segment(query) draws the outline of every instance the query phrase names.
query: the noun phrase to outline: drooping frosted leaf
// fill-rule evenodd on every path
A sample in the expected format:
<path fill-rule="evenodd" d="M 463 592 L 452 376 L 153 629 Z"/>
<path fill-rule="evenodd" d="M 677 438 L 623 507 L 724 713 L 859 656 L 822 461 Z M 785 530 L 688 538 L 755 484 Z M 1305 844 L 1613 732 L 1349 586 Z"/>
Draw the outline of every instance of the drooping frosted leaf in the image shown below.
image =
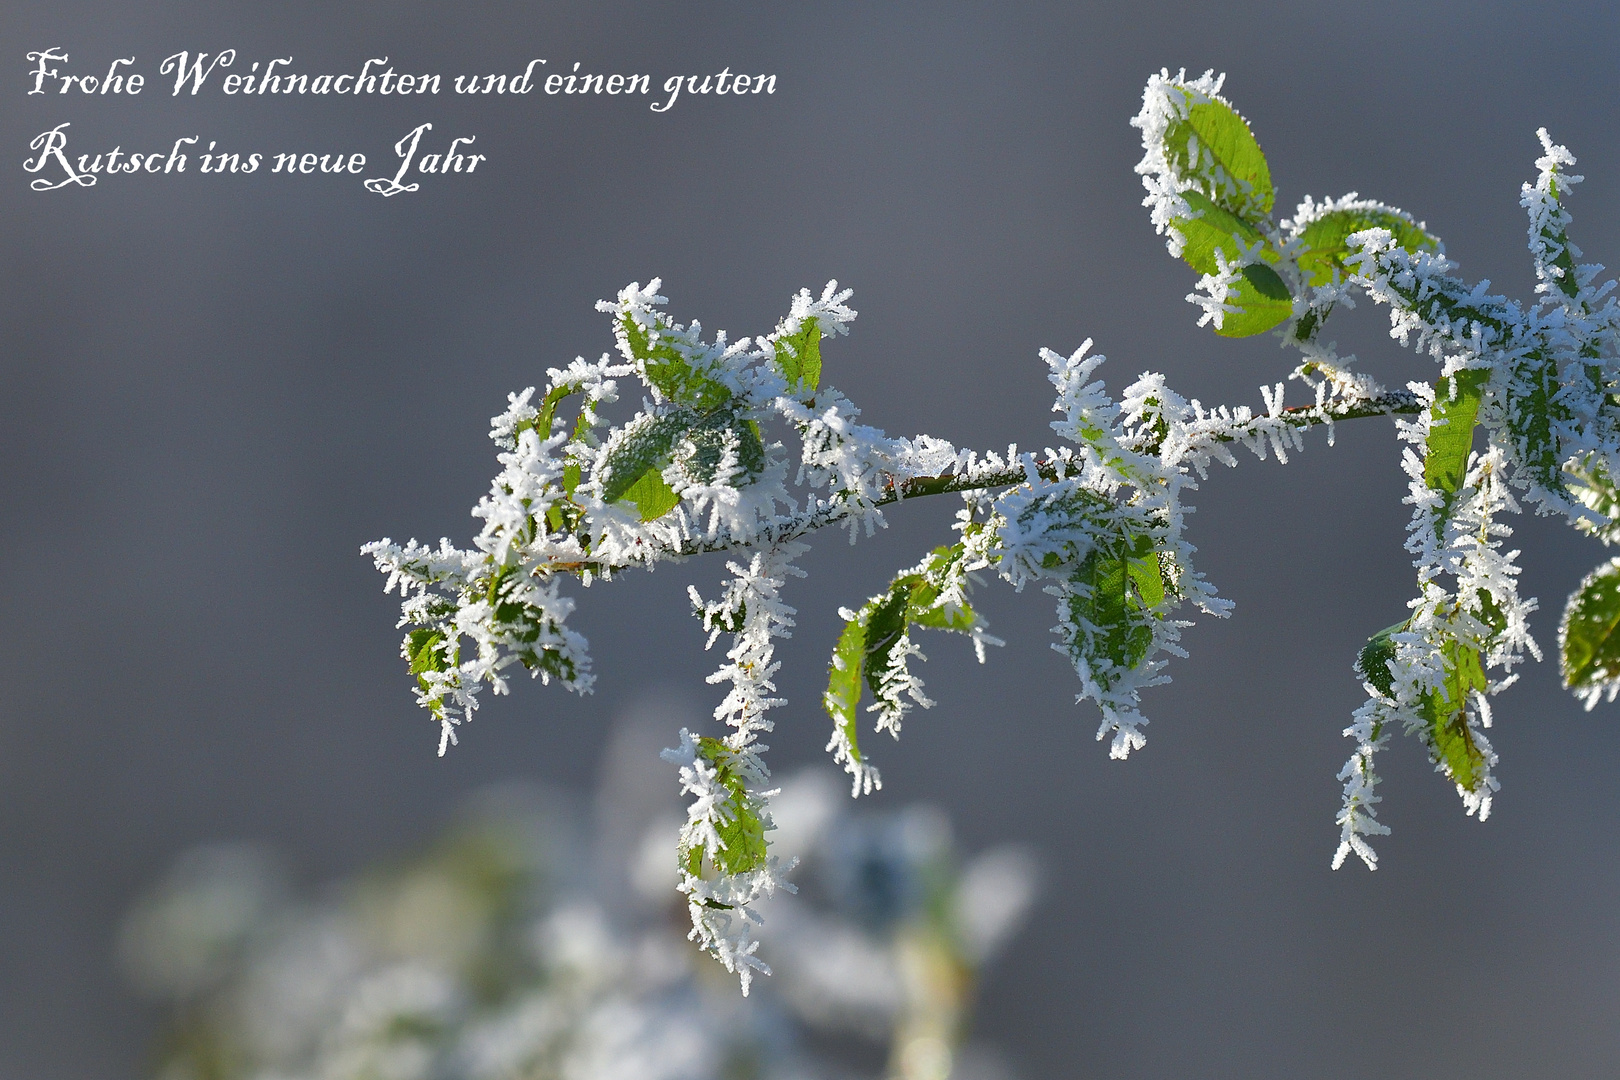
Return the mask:
<path fill-rule="evenodd" d="M 1229 289 L 1226 303 L 1237 306 L 1240 310 L 1225 313 L 1221 326 L 1215 331 L 1218 335 L 1233 338 L 1252 336 L 1271 330 L 1291 316 L 1293 304 L 1291 294 L 1280 276 L 1266 264 L 1260 263 L 1243 267 L 1241 276 Z"/>
<path fill-rule="evenodd" d="M 726 819 L 715 827 L 720 841 L 720 851 L 714 855 L 715 869 L 729 875 L 743 874 L 765 865 L 767 853 L 763 822 L 752 807 L 745 783 L 735 764 L 735 755 L 724 743 L 711 737 L 701 737 L 696 740 L 698 753 L 716 768 L 717 782 L 728 793 L 721 815 Z M 694 845 L 681 852 L 686 871 L 701 877 L 704 850 L 700 845 Z"/>
<path fill-rule="evenodd" d="M 1560 628 L 1561 669 L 1565 686 L 1580 693 L 1585 692 L 1594 703 L 1598 693 L 1620 681 L 1620 611 L 1620 558 L 1600 566 L 1588 575 L 1569 599 Z"/>
<path fill-rule="evenodd" d="M 1356 673 L 1365 681 L 1372 684 L 1384 697 L 1393 697 L 1393 676 L 1388 665 L 1396 659 L 1397 651 L 1394 635 L 1405 632 L 1409 624 L 1406 620 L 1381 630 L 1370 638 L 1359 653 L 1355 666 Z"/>
<path fill-rule="evenodd" d="M 787 382 L 789 391 L 802 390 L 812 391 L 818 388 L 821 371 L 821 360 L 819 346 L 821 332 L 816 318 L 803 319 L 799 333 L 778 338 L 775 344 L 775 364 Z"/>
<path fill-rule="evenodd" d="M 1391 208 L 1358 207 L 1331 210 L 1314 219 L 1299 232 L 1305 246 L 1298 256 L 1298 265 L 1308 284 L 1318 286 L 1330 283 L 1336 270 L 1342 279 L 1348 279 L 1354 271 L 1346 265 L 1345 259 L 1351 253 L 1345 239 L 1354 233 L 1373 228 L 1389 229 L 1397 246 L 1409 252 L 1438 250 L 1438 239 L 1421 228 L 1406 215 Z"/>
<path fill-rule="evenodd" d="M 1176 219 L 1172 225 L 1183 237 L 1185 241 L 1181 256 L 1192 268 L 1202 274 L 1215 274 L 1219 267 L 1214 253 L 1219 250 L 1230 263 L 1240 258 L 1239 241 L 1246 249 L 1264 238 L 1252 225 L 1223 208 L 1198 191 L 1189 190 L 1180 194 L 1194 212 L 1194 217 Z"/>
<path fill-rule="evenodd" d="M 1486 760 L 1469 727 L 1467 711 L 1468 695 L 1472 692 L 1484 693 L 1488 686 L 1479 651 L 1464 644 L 1454 642 L 1444 650 L 1447 669 L 1443 692 L 1432 690 L 1423 696 L 1421 707 L 1431 745 L 1452 780 L 1469 791 L 1476 791 L 1486 776 Z"/>
<path fill-rule="evenodd" d="M 858 707 L 862 694 L 863 669 L 866 641 L 866 624 L 858 617 L 846 623 L 837 641 L 829 668 L 828 686 L 823 698 L 824 705 L 847 744 L 849 752 L 856 762 L 862 761 L 858 747 Z"/>
<path fill-rule="evenodd" d="M 486 599 L 493 605 L 489 626 L 527 669 L 570 684 L 579 674 L 577 664 L 555 619 L 544 610 L 526 599 L 527 576 L 519 564 L 497 567 L 486 588 Z"/>
<path fill-rule="evenodd" d="M 1246 220 L 1258 221 L 1271 211 L 1274 195 L 1268 164 L 1246 120 L 1224 102 L 1212 99 L 1191 106 L 1186 117 L 1171 122 L 1165 134 L 1165 154 L 1180 180 L 1192 182 L 1222 208 Z"/>
<path fill-rule="evenodd" d="M 941 595 L 951 575 L 959 572 L 959 566 L 965 554 L 963 543 L 935 548 L 923 565 L 922 580 L 912 589 L 907 615 L 915 624 L 929 628 L 949 630 L 964 633 L 970 632 L 978 620 L 976 613 L 964 600 L 958 600 L 953 610 L 941 605 Z"/>
<path fill-rule="evenodd" d="M 836 727 L 832 749 L 848 757 L 848 769 L 857 775 L 858 786 L 865 762 L 858 749 L 858 713 L 863 694 L 868 689 L 875 700 L 873 710 L 879 714 L 878 729 L 898 733 L 900 720 L 912 702 L 925 708 L 930 705 L 907 666 L 909 659 L 922 656 L 908 638 L 911 625 L 962 633 L 973 638 L 982 662 L 984 644 L 1001 644 L 983 633 L 983 623 L 966 600 L 967 576 L 962 568 L 966 548 L 964 542 L 934 549 L 920 564 L 896 576 L 885 591 L 871 598 L 847 620 L 834 650 L 823 702 Z"/>
<path fill-rule="evenodd" d="M 1431 410 L 1431 426 L 1427 439 L 1423 478 L 1428 487 L 1454 496 L 1463 487 L 1483 387 L 1489 376 L 1486 370 L 1472 369 L 1458 372 L 1453 376 L 1440 379 L 1435 387 L 1435 400 Z"/>
<path fill-rule="evenodd" d="M 885 696 L 885 678 L 896 665 L 895 646 L 906 632 L 908 609 L 912 589 L 919 581 L 914 575 L 908 575 L 895 580 L 888 591 L 867 613 L 864 663 L 864 677 L 874 696 L 880 699 Z"/>
<path fill-rule="evenodd" d="M 1520 463 L 1548 493 L 1567 498 L 1568 493 L 1563 476 L 1562 463 L 1554 422 L 1554 413 L 1562 411 L 1556 397 L 1560 388 L 1556 361 L 1540 348 L 1529 351 L 1515 366 L 1504 396 L 1508 427 Z"/>
<path fill-rule="evenodd" d="M 1105 661 L 1092 667 L 1104 686 L 1110 682 L 1106 669 L 1131 670 L 1146 656 L 1152 645 L 1153 633 L 1149 620 L 1150 598 L 1163 599 L 1164 591 L 1161 573 L 1151 536 L 1142 535 L 1095 548 L 1083 561 L 1072 579 L 1077 587 L 1069 600 L 1071 615 L 1077 623 L 1084 621 L 1096 630 L 1089 642 L 1099 650 L 1091 659 Z"/>

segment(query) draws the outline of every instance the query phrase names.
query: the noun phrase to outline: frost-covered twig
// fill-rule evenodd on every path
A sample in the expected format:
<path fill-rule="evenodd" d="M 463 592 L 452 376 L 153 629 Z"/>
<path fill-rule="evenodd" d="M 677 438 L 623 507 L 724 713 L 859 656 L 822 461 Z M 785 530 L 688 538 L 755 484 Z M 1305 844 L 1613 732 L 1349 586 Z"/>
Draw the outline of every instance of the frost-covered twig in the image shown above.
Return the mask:
<path fill-rule="evenodd" d="M 669 756 L 691 801 L 679 854 L 695 939 L 748 983 L 760 960 L 757 901 L 788 886 L 768 844 L 770 783 L 760 740 L 777 705 L 775 643 L 794 623 L 783 593 L 813 532 L 837 525 L 852 544 L 885 526 L 885 513 L 911 499 L 956 493 L 965 499 L 953 539 L 898 573 L 883 592 L 845 608 L 822 702 L 834 724 L 828 747 L 858 796 L 879 788 L 880 774 L 860 747 L 861 723 L 898 737 L 909 708 L 931 704 L 917 675 L 921 628 L 964 633 L 981 661 L 993 639 L 969 595 L 981 572 L 1055 597 L 1057 644 L 1102 715 L 1098 735 L 1120 759 L 1145 745 L 1141 691 L 1165 681 L 1192 610 L 1223 617 L 1231 607 L 1194 568 L 1185 501 L 1215 464 L 1236 465 L 1236 448 L 1285 464 L 1315 428 L 1378 415 L 1396 417 L 1413 514 L 1406 541 L 1418 578 L 1407 618 L 1370 639 L 1355 665 L 1369 696 L 1345 732 L 1357 745 L 1344 770 L 1336 867 L 1353 853 L 1375 866 L 1370 837 L 1383 834 L 1374 760 L 1396 726 L 1417 738 L 1475 816 L 1486 818 L 1497 790 L 1489 699 L 1510 685 L 1525 657 L 1539 658 L 1504 517 L 1526 503 L 1612 541 L 1620 508 L 1620 304 L 1568 237 L 1572 156 L 1543 132 L 1537 179 L 1523 188 L 1538 299 L 1525 306 L 1456 277 L 1440 241 L 1409 213 L 1358 194 L 1300 201 L 1291 219 L 1274 220 L 1275 185 L 1260 144 L 1211 71 L 1196 79 L 1163 71 L 1149 80 L 1135 124 L 1144 140 L 1140 172 L 1153 226 L 1200 277 L 1191 300 L 1222 337 L 1273 332 L 1302 358 L 1288 374 L 1311 398 L 1289 405 L 1285 380 L 1261 388 L 1259 408 L 1189 402 L 1151 371 L 1110 396 L 1089 340 L 1069 355 L 1040 350 L 1055 392 L 1057 449 L 977 451 L 932 436 L 892 437 L 824 378 L 822 348 L 855 321 L 848 289 L 800 290 L 771 334 L 733 339 L 672 320 L 656 278 L 597 305 L 611 320 L 615 353 L 550 370 L 547 388 L 514 395 L 493 426 L 502 471 L 474 513 L 484 524 L 471 550 L 382 541 L 365 548 L 403 596 L 404 653 L 445 748 L 474 709 L 481 684 L 503 693 L 513 664 L 586 693 L 593 683 L 585 640 L 565 625 L 575 602 L 559 590 L 568 577 L 587 586 L 633 570 L 725 551 L 731 577 L 715 601 L 692 597 L 710 643 L 729 633 L 719 737 L 685 731 Z M 1561 649 L 1567 681 L 1590 703 L 1620 680 L 1620 562 L 1587 579 L 1566 615 Z M 1437 378 L 1389 391 L 1354 367 L 1323 334 L 1330 317 L 1367 299 L 1390 306 L 1392 335 L 1438 361 Z M 639 384 L 639 406 L 620 391 Z"/>

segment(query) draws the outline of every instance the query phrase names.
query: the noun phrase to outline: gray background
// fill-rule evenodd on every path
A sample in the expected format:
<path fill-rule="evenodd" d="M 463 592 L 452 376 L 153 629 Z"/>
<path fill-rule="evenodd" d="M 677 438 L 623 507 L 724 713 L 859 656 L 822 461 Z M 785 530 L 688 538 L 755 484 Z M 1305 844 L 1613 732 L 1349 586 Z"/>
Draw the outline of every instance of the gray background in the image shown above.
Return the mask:
<path fill-rule="evenodd" d="M 592 301 L 659 274 L 676 315 L 739 334 L 769 331 L 793 290 L 834 277 L 856 289 L 854 337 L 827 349 L 828 377 L 892 433 L 925 431 L 981 447 L 1047 443 L 1050 393 L 1035 351 L 1096 338 L 1113 389 L 1151 366 L 1188 397 L 1250 403 L 1291 364 L 1269 337 L 1229 343 L 1194 327 L 1190 271 L 1167 256 L 1141 208 L 1133 116 L 1146 75 L 1164 65 L 1219 69 L 1265 145 L 1285 211 L 1300 196 L 1359 190 L 1425 217 L 1470 275 L 1526 297 L 1532 281 L 1517 198 L 1544 123 L 1582 159 L 1576 235 L 1592 259 L 1618 259 L 1617 19 L 1610 4 L 1119 5 L 964 6 L 326 3 L 140 7 L 55 0 L 7 5 L 2 140 L 13 162 L 0 193 L 0 545 L 0 1077 L 133 1076 L 155 1017 L 122 990 L 110 959 L 116 920 L 136 890 L 192 842 L 238 836 L 279 844 L 311 881 L 417 842 L 463 793 L 502 777 L 588 785 L 612 719 L 663 686 L 709 708 L 700 633 L 685 619 L 685 582 L 713 587 L 717 562 L 633 575 L 583 595 L 576 625 L 592 639 L 601 689 L 585 701 L 529 683 L 490 705 L 444 761 L 397 658 L 396 607 L 357 548 L 379 535 L 465 538 L 494 466 L 485 421 L 547 367 L 612 345 Z M 936 640 L 924 675 L 940 706 L 876 749 L 890 805 L 927 797 L 948 805 L 968 846 L 1021 838 L 1044 850 L 1049 884 L 1035 919 L 985 985 L 977 1026 L 1033 1077 L 1611 1076 L 1620 1065 L 1620 806 L 1615 708 L 1584 714 L 1543 662 L 1497 703 L 1502 792 L 1490 822 L 1474 823 L 1410 740 L 1387 754 L 1381 871 L 1328 873 L 1358 643 L 1402 614 L 1411 588 L 1394 432 L 1381 419 L 1343 426 L 1334 450 L 1320 436 L 1287 468 L 1248 459 L 1204 484 L 1190 533 L 1236 617 L 1190 630 L 1173 685 L 1148 692 L 1149 746 L 1126 764 L 1110 762 L 1050 636 L 1049 600 L 995 588 L 984 605 L 1007 646 L 979 669 L 958 641 Z M 172 99 L 155 69 L 170 52 L 228 48 L 310 73 L 351 71 L 373 55 L 415 72 L 514 72 L 532 57 L 604 72 L 774 71 L 775 97 L 684 99 L 666 116 L 624 99 Z M 31 193 L 20 165 L 29 138 L 67 119 L 72 151 L 157 148 L 192 133 L 235 150 L 363 151 L 376 166 L 417 122 L 479 138 L 480 172 L 384 201 L 347 177 L 115 176 L 92 189 Z M 837 615 L 943 536 L 953 505 L 942 499 L 895 511 L 888 533 L 855 549 L 825 537 L 795 591 L 802 631 L 786 648 L 777 765 L 818 760 L 827 722 L 815 703 Z M 1525 591 L 1543 598 L 1536 634 L 1551 653 L 1564 596 L 1605 553 L 1555 521 L 1520 519 Z M 24 51 L 61 45 L 84 74 L 133 54 L 149 85 L 135 100 L 26 95 Z M 1386 381 L 1433 377 L 1432 363 L 1387 341 L 1382 309 L 1340 316 L 1337 339 Z"/>

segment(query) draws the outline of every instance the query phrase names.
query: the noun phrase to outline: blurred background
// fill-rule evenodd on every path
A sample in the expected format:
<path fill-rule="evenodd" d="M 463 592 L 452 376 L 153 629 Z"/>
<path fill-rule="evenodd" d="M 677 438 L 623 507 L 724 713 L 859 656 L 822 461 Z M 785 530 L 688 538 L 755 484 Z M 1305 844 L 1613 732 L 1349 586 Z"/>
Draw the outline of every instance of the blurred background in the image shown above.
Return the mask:
<path fill-rule="evenodd" d="M 444 760 L 398 658 L 397 605 L 357 548 L 378 536 L 466 539 L 495 465 L 486 419 L 551 366 L 612 347 L 594 301 L 661 274 L 674 316 L 739 336 L 769 331 L 795 290 L 834 278 L 856 290 L 854 334 L 825 350 L 826 376 L 892 434 L 930 433 L 981 448 L 1046 445 L 1051 394 L 1035 351 L 1095 340 L 1114 391 L 1148 368 L 1203 402 L 1252 403 L 1293 364 L 1270 337 L 1228 342 L 1195 327 L 1191 272 L 1167 255 L 1142 209 L 1134 115 L 1147 74 L 1163 66 L 1218 70 L 1266 149 L 1284 213 L 1301 196 L 1357 192 L 1407 208 L 1442 236 L 1465 276 L 1526 299 L 1534 283 L 1517 199 L 1545 125 L 1580 158 L 1573 234 L 1590 260 L 1620 263 L 1620 152 L 1614 124 L 1620 20 L 1607 4 L 1069 5 L 426 4 L 123 5 L 22 0 L 0 14 L 11 70 L 0 108 L 14 171 L 0 190 L 0 619 L 0 1078 L 140 1076 L 163 1013 L 130 990 L 116 959 L 123 915 L 195 844 L 243 840 L 279 852 L 293 890 L 424 849 L 472 793 L 518 780 L 587 800 L 606 770 L 612 725 L 655 701 L 667 744 L 718 701 L 684 587 L 711 590 L 724 568 L 707 560 L 590 588 L 573 622 L 593 643 L 599 692 L 585 700 L 526 682 L 490 704 Z M 1025 1077 L 1612 1076 L 1620 1059 L 1620 732 L 1614 705 L 1587 714 L 1559 688 L 1555 660 L 1535 666 L 1495 704 L 1502 789 L 1488 823 L 1471 821 L 1411 740 L 1386 754 L 1380 871 L 1329 871 L 1349 715 L 1363 696 L 1349 666 L 1367 635 L 1399 619 L 1412 589 L 1393 425 L 1370 419 L 1319 435 L 1286 468 L 1249 459 L 1203 483 L 1189 533 L 1235 617 L 1189 630 L 1172 685 L 1147 692 L 1148 747 L 1111 763 L 1063 659 L 1049 650 L 1049 599 L 987 588 L 983 608 L 1006 646 L 980 668 L 960 641 L 936 640 L 922 674 L 939 706 L 872 750 L 886 784 L 867 811 L 937 803 L 968 853 L 1008 841 L 1039 849 L 1045 882 L 1026 925 L 981 982 L 973 1033 Z M 172 52 L 227 49 L 310 73 L 355 71 L 370 56 L 445 76 L 565 69 L 654 75 L 775 72 L 774 96 L 684 97 L 666 114 L 625 98 L 171 97 L 155 69 Z M 31 138 L 67 120 L 72 153 L 163 148 L 185 135 L 241 152 L 366 153 L 373 176 L 408 129 L 478 136 L 479 172 L 383 200 L 347 176 L 127 176 L 36 194 L 19 167 Z M 825 536 L 792 591 L 800 629 L 785 647 L 773 767 L 831 769 L 818 699 L 841 605 L 855 604 L 945 536 L 955 503 L 939 498 L 894 511 L 888 531 L 855 548 Z M 1515 520 L 1538 639 L 1551 655 L 1564 596 L 1607 553 L 1557 521 Z M 131 55 L 149 83 L 139 98 L 27 95 L 25 52 L 56 45 L 84 75 Z M 1433 363 L 1388 341 L 1383 310 L 1335 318 L 1338 346 L 1387 383 L 1433 377 Z"/>
<path fill-rule="evenodd" d="M 809 766 L 774 778 L 775 841 L 795 853 L 794 886 L 761 904 L 776 974 L 740 996 L 736 979 L 687 943 L 691 922 L 671 854 L 684 816 L 670 798 L 655 755 L 670 713 L 651 702 L 615 725 L 599 786 L 591 797 L 523 782 L 494 785 L 465 800 L 441 834 L 410 855 L 379 860 L 342 880 L 299 891 L 275 853 L 258 844 L 208 844 L 190 849 L 136 901 L 119 935 L 120 958 L 133 984 L 170 1008 L 154 1061 L 159 1080 L 309 1077 L 324 1080 L 825 1080 L 881 1076 L 891 1080 L 1009 1080 L 1016 1076 L 1000 1048 L 966 1039 L 976 982 L 1026 915 L 1037 887 L 1037 861 L 1019 845 L 1001 845 L 964 859 L 943 811 L 925 804 L 855 810 L 839 779 Z"/>

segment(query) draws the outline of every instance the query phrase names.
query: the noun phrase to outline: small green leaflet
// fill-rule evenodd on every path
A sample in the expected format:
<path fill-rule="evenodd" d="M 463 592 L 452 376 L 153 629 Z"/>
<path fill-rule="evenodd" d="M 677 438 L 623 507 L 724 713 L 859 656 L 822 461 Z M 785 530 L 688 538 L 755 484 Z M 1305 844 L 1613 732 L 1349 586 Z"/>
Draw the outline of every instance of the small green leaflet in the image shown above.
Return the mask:
<path fill-rule="evenodd" d="M 1217 251 L 1231 264 L 1243 256 L 1239 246 L 1249 249 L 1264 236 L 1254 227 L 1196 190 L 1188 190 L 1181 194 L 1195 212 L 1193 217 L 1176 219 L 1172 227 L 1185 239 L 1181 257 L 1200 274 L 1216 274 L 1220 268 L 1216 256 Z M 1292 297 L 1281 277 L 1267 265 L 1257 264 L 1243 268 L 1242 277 L 1229 288 L 1227 302 L 1240 307 L 1241 311 L 1226 313 L 1216 334 L 1229 337 L 1244 337 L 1270 330 L 1292 315 Z M 1270 261 L 1276 261 L 1276 254 L 1268 246 L 1262 249 L 1262 257 Z"/>
<path fill-rule="evenodd" d="M 1270 330 L 1291 317 L 1293 308 L 1292 296 L 1280 276 L 1268 266 L 1262 263 L 1243 266 L 1242 275 L 1229 289 L 1226 302 L 1237 306 L 1242 310 L 1225 312 L 1220 328 L 1216 328 L 1217 335 L 1232 338 L 1252 336 Z"/>
<path fill-rule="evenodd" d="M 1318 286 L 1330 283 L 1336 271 L 1342 279 L 1350 277 L 1351 271 L 1344 261 L 1349 252 L 1346 238 L 1354 233 L 1373 228 L 1383 228 L 1390 231 L 1397 245 L 1409 252 L 1438 249 L 1438 239 L 1413 223 L 1408 216 L 1393 208 L 1332 209 L 1309 223 L 1299 234 L 1305 245 L 1298 257 L 1298 265 L 1308 284 Z"/>
<path fill-rule="evenodd" d="M 816 318 L 803 319 L 799 333 L 778 338 L 775 343 L 775 361 L 778 369 L 787 381 L 789 391 L 813 391 L 818 388 L 821 371 L 819 344 L 821 334 Z"/>
<path fill-rule="evenodd" d="M 529 671 L 539 669 L 549 675 L 563 679 L 573 679 L 576 674 L 574 662 L 552 645 L 541 642 L 542 630 L 548 626 L 555 627 L 542 610 L 514 596 L 518 584 L 523 580 L 521 566 L 515 564 L 496 567 L 486 590 L 487 602 L 494 604 L 489 627 L 499 633 L 503 641 Z"/>
<path fill-rule="evenodd" d="M 1217 99 L 1191 105 L 1188 116 L 1171 124 L 1165 134 L 1165 154 L 1180 180 L 1191 182 L 1218 205 L 1238 217 L 1251 222 L 1263 218 L 1272 209 L 1274 194 L 1269 168 L 1260 147 L 1247 122 L 1227 104 Z"/>
<path fill-rule="evenodd" d="M 1395 634 L 1407 632 L 1409 621 L 1404 621 L 1379 631 L 1369 640 L 1359 653 L 1355 666 L 1356 673 L 1364 680 L 1374 686 L 1381 695 L 1387 698 L 1393 698 L 1393 677 L 1388 665 L 1396 659 L 1396 643 L 1393 639 Z"/>
<path fill-rule="evenodd" d="M 1568 602 L 1560 628 L 1561 668 L 1565 687 L 1579 691 L 1604 688 L 1620 680 L 1620 636 L 1615 633 L 1620 624 L 1620 559 L 1615 559 L 1595 569 L 1582 582 Z"/>
<path fill-rule="evenodd" d="M 1425 721 L 1425 734 L 1437 761 L 1443 762 L 1449 777 L 1469 791 L 1477 790 L 1485 775 L 1485 758 L 1474 740 L 1468 723 L 1467 704 L 1469 692 L 1486 693 L 1488 686 L 1479 649 L 1453 640 L 1442 648 L 1446 670 L 1444 692 L 1429 690 L 1419 700 L 1418 711 Z M 1397 656 L 1396 635 L 1408 632 L 1410 622 L 1404 621 L 1377 632 L 1362 649 L 1355 664 L 1356 673 L 1386 698 L 1394 698 L 1393 678 L 1389 665 Z M 1480 617 L 1490 625 L 1505 622 L 1495 604 L 1486 598 Z"/>
<path fill-rule="evenodd" d="M 443 648 L 446 638 L 439 628 L 426 627 L 412 630 L 404 641 L 402 651 L 409 664 L 409 674 L 420 676 L 427 672 L 445 670 L 447 666 Z"/>
<path fill-rule="evenodd" d="M 1568 297 L 1572 299 L 1578 296 L 1580 291 L 1574 263 L 1567 236 L 1562 229 L 1544 228 L 1541 234 L 1544 240 L 1558 248 L 1559 253 L 1552 261 L 1551 265 L 1562 271 L 1558 279 L 1558 288 Z M 1562 205 L 1565 197 L 1559 192 L 1558 184 L 1555 179 L 1551 186 L 1550 194 Z"/>
<path fill-rule="evenodd" d="M 950 610 L 939 604 L 944 580 L 958 571 L 958 566 L 965 556 L 964 544 L 960 543 L 936 548 L 924 563 L 921 583 L 913 587 L 910 603 L 910 619 L 917 625 L 929 628 L 969 633 L 977 620 L 975 613 L 965 604 Z"/>
<path fill-rule="evenodd" d="M 671 401 L 705 412 L 718 408 L 730 400 L 732 395 L 730 389 L 701 373 L 693 370 L 687 357 L 676 347 L 662 340 L 657 334 L 667 321 L 660 315 L 658 328 L 649 331 L 626 314 L 619 321 L 627 347 L 633 358 L 642 363 L 648 380 Z"/>
<path fill-rule="evenodd" d="M 409 673 L 415 675 L 423 695 L 422 699 L 434 716 L 442 718 L 443 712 L 442 690 L 430 697 L 433 692 L 432 686 L 426 677 L 428 673 L 444 672 L 456 665 L 455 647 L 440 627 L 423 627 L 412 630 L 403 641 L 401 653 L 409 662 Z"/>
<path fill-rule="evenodd" d="M 602 495 L 605 501 L 629 500 L 637 507 L 642 521 L 652 521 L 675 507 L 680 500 L 661 474 L 673 459 L 691 481 L 707 484 L 717 481 L 719 465 L 730 447 L 743 474 L 732 477 L 733 486 L 741 486 L 759 475 L 765 465 L 765 453 L 757 422 L 741 420 L 726 410 L 703 417 L 685 409 L 633 422 L 608 457 L 608 474 Z"/>
<path fill-rule="evenodd" d="M 730 875 L 746 873 L 765 865 L 767 852 L 763 823 L 753 808 L 746 786 L 735 765 L 735 755 L 722 741 L 709 737 L 700 737 L 697 741 L 698 753 L 716 767 L 718 781 L 727 793 L 722 813 L 728 819 L 717 825 L 721 848 L 715 859 L 715 870 Z M 681 855 L 686 872 L 701 877 L 704 849 L 700 844 L 682 850 Z"/>
<path fill-rule="evenodd" d="M 1474 323 L 1505 336 L 1497 342 L 1501 347 L 1519 349 L 1508 377 L 1501 381 L 1500 397 L 1510 438 L 1508 448 L 1515 465 L 1529 473 L 1544 491 L 1558 501 L 1568 502 L 1572 497 L 1564 481 L 1560 451 L 1554 421 L 1568 419 L 1567 407 L 1557 398 L 1560 386 L 1554 352 L 1533 337 L 1509 340 L 1515 325 L 1510 312 L 1494 298 L 1482 305 L 1474 301 L 1462 282 L 1446 278 L 1441 288 L 1427 288 L 1420 294 L 1413 289 L 1400 293 L 1413 312 L 1427 322 L 1449 321 L 1455 327 Z M 1446 379 L 1437 384 L 1437 392 L 1446 385 Z"/>

